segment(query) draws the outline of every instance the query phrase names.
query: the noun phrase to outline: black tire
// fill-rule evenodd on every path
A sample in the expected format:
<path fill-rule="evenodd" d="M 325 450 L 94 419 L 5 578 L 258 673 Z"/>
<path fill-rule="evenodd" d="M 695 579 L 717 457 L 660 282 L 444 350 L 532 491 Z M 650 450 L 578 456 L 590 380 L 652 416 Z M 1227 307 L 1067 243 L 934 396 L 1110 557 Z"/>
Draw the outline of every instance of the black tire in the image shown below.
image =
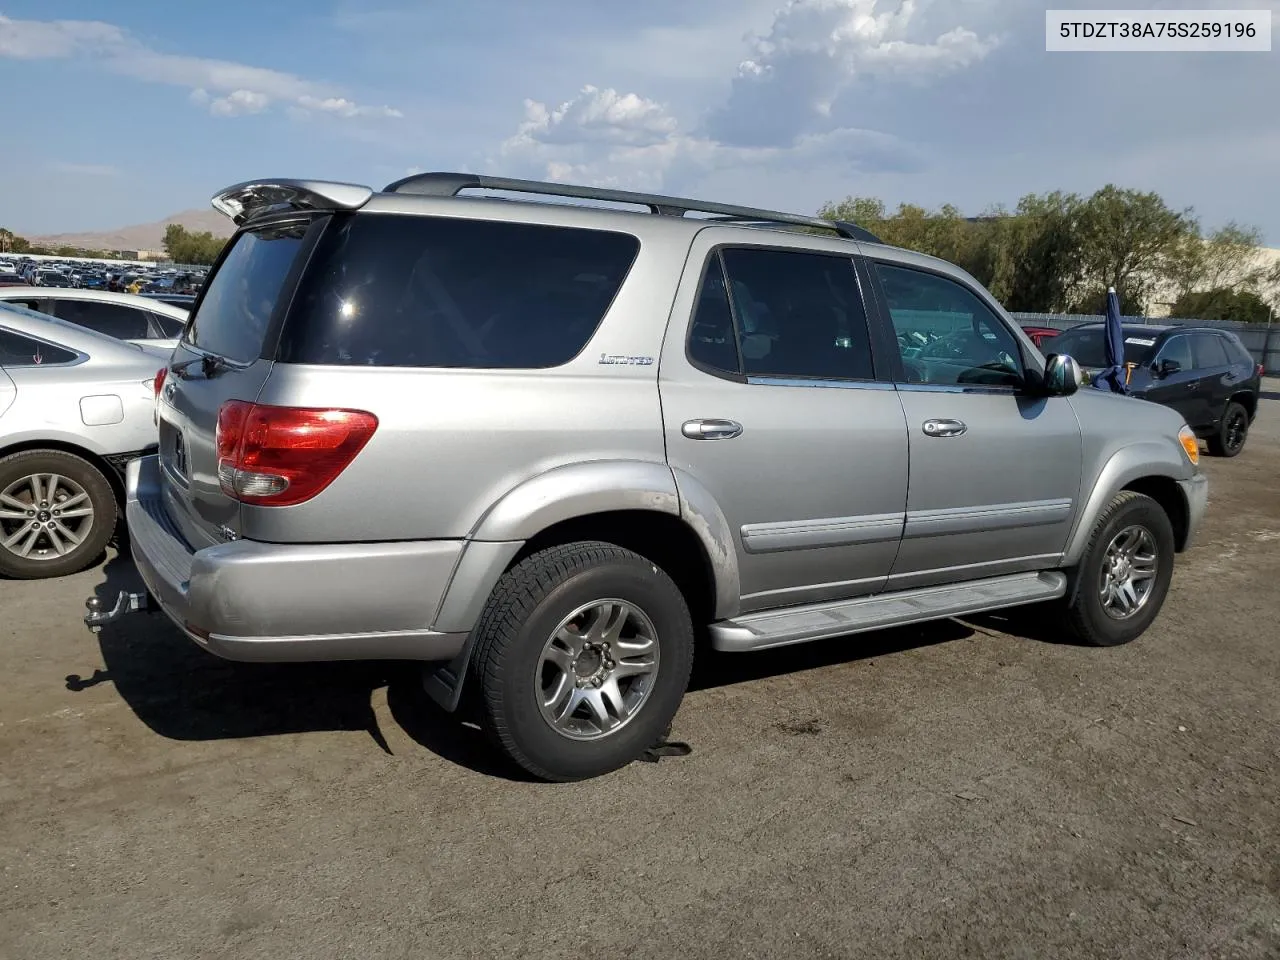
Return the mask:
<path fill-rule="evenodd" d="M 477 624 L 471 666 L 478 687 L 481 724 L 494 743 L 525 771 L 542 780 L 565 782 L 599 776 L 631 763 L 666 735 L 689 683 L 695 641 L 689 611 L 681 591 L 663 570 L 634 552 L 603 542 L 581 542 L 546 549 L 524 559 L 500 579 Z M 542 713 L 538 700 L 543 648 L 563 620 L 579 608 L 607 598 L 623 601 L 640 609 L 653 625 L 658 649 L 657 669 L 646 697 L 625 724 L 596 740 L 575 740 L 557 731 Z"/>
<path fill-rule="evenodd" d="M 1084 643 L 1096 646 L 1116 646 L 1130 642 L 1142 634 L 1156 618 L 1168 593 L 1174 567 L 1175 539 L 1171 522 L 1162 507 L 1149 496 L 1125 490 L 1119 494 L 1103 512 L 1096 524 L 1078 569 L 1073 597 L 1066 606 L 1066 627 L 1071 636 Z M 1149 594 L 1138 610 L 1125 619 L 1117 619 L 1106 612 L 1101 595 L 1104 564 L 1107 559 L 1107 551 L 1114 538 L 1131 527 L 1143 528 L 1155 544 L 1155 574 Z"/>
<path fill-rule="evenodd" d="M 1210 454 L 1220 457 L 1235 457 L 1243 450 L 1247 437 L 1250 421 L 1247 410 L 1240 404 L 1234 401 L 1228 403 L 1225 409 L 1217 432 L 1207 440 L 1207 444 Z"/>
<path fill-rule="evenodd" d="M 28 521 L 7 518 L 6 514 L 16 512 L 12 504 L 0 503 L 0 575 L 15 579 L 33 580 L 64 576 L 86 569 L 101 555 L 117 526 L 118 508 L 115 494 L 105 475 L 95 466 L 79 456 L 56 450 L 30 450 L 0 458 L 0 493 L 31 476 L 56 475 L 81 487 L 94 511 L 87 524 L 80 522 L 74 531 L 81 541 L 61 556 L 51 555 L 48 535 L 42 535 L 31 547 L 31 552 L 44 551 L 41 557 L 22 556 L 2 543 L 20 532 Z M 29 509 L 38 513 L 30 519 L 34 523 L 44 517 L 40 504 L 33 503 Z M 24 503 L 35 494 L 29 489 L 19 497 Z M 65 500 L 67 491 L 61 487 L 55 492 Z M 51 505 L 48 520 L 54 520 Z M 25 539 L 17 541 L 19 547 L 25 544 Z"/>

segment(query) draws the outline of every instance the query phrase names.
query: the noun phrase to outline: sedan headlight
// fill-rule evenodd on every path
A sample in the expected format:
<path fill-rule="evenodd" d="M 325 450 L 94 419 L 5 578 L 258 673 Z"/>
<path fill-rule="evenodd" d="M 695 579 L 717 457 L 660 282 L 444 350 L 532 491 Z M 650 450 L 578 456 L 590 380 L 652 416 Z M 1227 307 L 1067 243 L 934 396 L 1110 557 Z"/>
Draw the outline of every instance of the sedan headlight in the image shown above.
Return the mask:
<path fill-rule="evenodd" d="M 1199 459 L 1199 441 L 1194 432 L 1189 426 L 1185 425 L 1179 430 L 1178 439 L 1184 451 L 1190 462 L 1194 465 L 1198 465 Z"/>

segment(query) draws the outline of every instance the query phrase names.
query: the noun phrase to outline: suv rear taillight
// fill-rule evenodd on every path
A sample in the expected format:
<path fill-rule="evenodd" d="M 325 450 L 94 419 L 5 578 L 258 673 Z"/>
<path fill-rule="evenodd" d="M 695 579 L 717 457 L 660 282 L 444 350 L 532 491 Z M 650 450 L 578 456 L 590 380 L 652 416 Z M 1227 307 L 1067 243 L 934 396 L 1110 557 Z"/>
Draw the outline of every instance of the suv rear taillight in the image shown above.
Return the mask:
<path fill-rule="evenodd" d="M 1256 373 L 1257 376 L 1261 377 L 1265 376 L 1265 369 L 1263 363 L 1257 364 Z"/>
<path fill-rule="evenodd" d="M 318 495 L 340 475 L 372 437 L 379 423 L 373 414 L 359 410 L 298 408 L 264 405 L 235 400 L 222 404 L 217 421 L 216 446 L 219 480 L 223 492 L 245 504 L 269 506 L 286 506 L 301 503 Z"/>
<path fill-rule="evenodd" d="M 167 374 L 167 367 L 161 367 L 157 373 L 153 381 L 154 394 L 158 398 L 163 387 Z"/>

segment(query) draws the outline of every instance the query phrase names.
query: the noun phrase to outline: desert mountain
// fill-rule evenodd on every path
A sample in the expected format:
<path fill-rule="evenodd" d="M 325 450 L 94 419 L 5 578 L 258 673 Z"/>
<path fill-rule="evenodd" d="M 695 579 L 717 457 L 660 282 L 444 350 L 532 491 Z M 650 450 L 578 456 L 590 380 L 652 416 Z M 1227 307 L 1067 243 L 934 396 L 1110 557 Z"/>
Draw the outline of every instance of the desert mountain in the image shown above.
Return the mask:
<path fill-rule="evenodd" d="M 175 223 L 192 232 L 211 232 L 218 237 L 229 237 L 235 228 L 230 219 L 212 209 L 204 210 L 195 209 L 178 213 L 158 222 L 129 226 L 110 231 L 60 234 L 27 238 L 33 243 L 50 247 L 67 246 L 95 250 L 162 250 L 165 227 Z"/>

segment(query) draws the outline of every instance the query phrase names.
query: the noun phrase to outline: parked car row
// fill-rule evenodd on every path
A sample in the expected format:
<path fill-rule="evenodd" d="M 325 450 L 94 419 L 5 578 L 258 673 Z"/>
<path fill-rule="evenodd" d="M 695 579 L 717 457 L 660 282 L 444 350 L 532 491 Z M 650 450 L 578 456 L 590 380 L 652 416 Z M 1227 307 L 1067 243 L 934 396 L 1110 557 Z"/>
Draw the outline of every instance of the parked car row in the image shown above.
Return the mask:
<path fill-rule="evenodd" d="M 202 271 L 181 270 L 171 267 L 144 265 L 130 266 L 111 261 L 63 260 L 19 256 L 13 259 L 0 259 L 0 287 L 20 284 L 29 286 L 108 290 L 116 292 L 191 295 L 198 293 L 206 274 Z"/>

